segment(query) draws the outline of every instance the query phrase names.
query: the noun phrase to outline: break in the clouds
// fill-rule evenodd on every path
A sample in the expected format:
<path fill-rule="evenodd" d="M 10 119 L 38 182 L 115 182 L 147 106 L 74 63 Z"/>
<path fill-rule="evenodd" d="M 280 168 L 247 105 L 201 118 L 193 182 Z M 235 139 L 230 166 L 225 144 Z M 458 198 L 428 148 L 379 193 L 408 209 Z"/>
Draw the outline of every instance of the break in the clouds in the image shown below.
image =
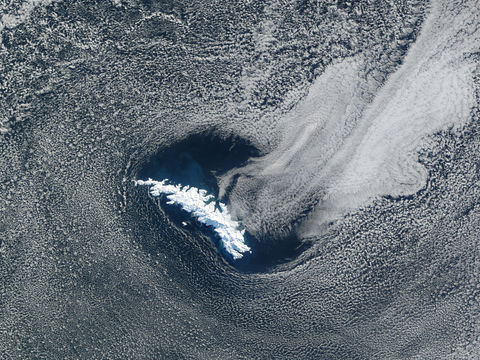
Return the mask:
<path fill-rule="evenodd" d="M 136 181 L 136 185 L 143 185 L 150 186 L 150 195 L 157 197 L 163 195 L 167 197 L 169 205 L 178 205 L 185 211 L 189 213 L 201 223 L 212 228 L 217 233 L 220 238 L 222 246 L 235 260 L 242 258 L 245 252 L 250 252 L 250 248 L 245 243 L 244 232 L 241 228 L 240 223 L 232 219 L 225 204 L 217 201 L 213 195 L 208 194 L 206 190 L 188 186 L 183 186 L 179 184 L 169 184 L 167 179 L 160 181 L 150 179 L 146 181 L 140 180 Z"/>

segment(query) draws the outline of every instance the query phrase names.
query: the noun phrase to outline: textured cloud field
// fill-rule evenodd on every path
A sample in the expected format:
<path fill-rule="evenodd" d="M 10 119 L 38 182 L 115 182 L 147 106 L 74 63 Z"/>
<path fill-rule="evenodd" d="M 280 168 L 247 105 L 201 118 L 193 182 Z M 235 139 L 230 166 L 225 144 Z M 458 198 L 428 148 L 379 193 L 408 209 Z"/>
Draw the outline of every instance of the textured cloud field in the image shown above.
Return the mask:
<path fill-rule="evenodd" d="M 24 0 L 0 3 L 0 359 L 337 359 L 341 360 L 388 359 L 477 359 L 480 352 L 480 137 L 479 0 L 458 1 L 230 0 Z M 184 218 L 133 181 L 146 178 L 168 179 L 191 188 L 160 186 L 176 203 L 200 215 L 204 221 L 233 230 L 241 222 L 252 251 L 235 263 L 224 259 L 202 226 L 182 225 Z M 229 218 L 217 214 L 212 198 L 196 189 L 206 189 L 227 207 Z"/>
<path fill-rule="evenodd" d="M 458 129 L 470 121 L 475 103 L 473 78 L 478 69 L 478 59 L 471 55 L 479 49 L 480 40 L 478 3 L 474 1 L 466 2 L 459 6 L 447 1 L 433 1 L 421 32 L 401 63 L 381 86 L 367 77 L 367 64 L 370 58 L 360 55 L 340 61 L 327 67 L 310 88 L 306 97 L 289 112 L 278 119 L 277 127 L 281 140 L 273 151 L 244 168 L 233 171 L 224 183 L 229 184 L 229 178 L 235 174 L 246 175 L 239 179 L 231 200 L 234 207 L 252 232 L 276 231 L 304 211 L 314 207 L 307 222 L 302 225 L 301 235 L 313 236 L 325 223 L 365 205 L 380 196 L 403 196 L 413 194 L 426 185 L 427 174 L 425 169 L 418 161 L 418 151 L 428 151 L 429 137 L 438 132 L 452 128 Z M 247 195 L 255 192 L 255 200 Z"/>

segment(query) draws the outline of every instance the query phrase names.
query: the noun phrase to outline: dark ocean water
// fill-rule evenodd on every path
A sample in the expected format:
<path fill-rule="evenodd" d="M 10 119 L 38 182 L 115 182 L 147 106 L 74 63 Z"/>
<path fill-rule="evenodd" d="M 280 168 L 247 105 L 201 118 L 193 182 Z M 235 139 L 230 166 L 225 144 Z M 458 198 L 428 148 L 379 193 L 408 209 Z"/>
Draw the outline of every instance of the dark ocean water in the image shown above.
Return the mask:
<path fill-rule="evenodd" d="M 355 208 L 356 198 L 325 200 L 327 185 L 320 182 L 318 193 L 305 190 L 323 170 L 324 153 L 309 155 L 318 145 L 335 155 L 339 136 L 358 126 L 340 117 L 338 132 L 286 147 L 270 171 L 259 165 L 282 148 L 282 139 L 308 128 L 301 120 L 312 113 L 339 117 L 352 108 L 361 115 L 382 93 L 389 79 L 399 72 L 421 35 L 423 49 L 438 43 L 438 55 L 465 54 L 440 67 L 432 78 L 446 80 L 435 106 L 450 104 L 452 87 L 460 98 L 465 82 L 452 70 L 453 83 L 443 76 L 446 71 L 476 60 L 478 21 L 474 0 L 452 5 L 447 2 L 270 1 L 21 1 L 0 3 L 0 359 L 475 359 L 479 352 L 479 278 L 480 185 L 479 68 L 470 68 L 472 93 L 458 102 L 474 103 L 461 127 L 438 126 L 415 151 L 414 161 L 424 167 L 428 178 L 418 190 L 401 196 L 383 193 Z M 233 262 L 222 250 L 213 232 L 179 209 L 149 195 L 147 187 L 135 186 L 134 180 L 151 178 L 204 188 L 219 196 L 219 180 L 233 172 L 222 199 L 247 227 L 246 239 L 253 253 Z M 424 118 L 433 123 L 443 113 L 423 110 L 433 83 L 415 83 L 426 74 L 419 70 L 401 84 L 418 84 L 396 95 L 402 97 L 412 89 L 418 94 L 407 110 L 397 105 L 408 117 L 387 132 L 392 144 L 372 159 L 393 153 L 383 167 L 399 175 L 398 188 L 404 189 L 403 179 L 417 179 L 407 160 L 391 149 L 409 142 L 393 142 L 414 117 L 421 134 Z M 306 235 L 299 229 L 319 211 L 342 208 L 350 209 Z M 326 73 L 330 74 L 320 90 L 342 79 L 303 113 L 298 104 Z M 409 61 L 406 74 L 417 60 L 425 71 L 437 68 L 435 63 L 420 63 L 436 56 L 435 51 Z M 360 85 L 349 90 L 350 72 Z M 421 32 L 433 22 L 434 36 Z M 271 193 L 275 201 L 262 202 Z M 345 103 L 344 113 L 334 106 Z M 330 182 L 341 176 L 333 171 Z M 313 134 L 323 134 L 321 125 Z"/>
<path fill-rule="evenodd" d="M 159 180 L 168 179 L 170 183 L 192 186 L 197 188 L 206 190 L 218 199 L 218 188 L 216 177 L 245 164 L 247 160 L 259 156 L 258 150 L 241 139 L 230 137 L 224 139 L 216 137 L 211 134 L 201 134 L 183 140 L 151 157 L 138 173 L 138 178 Z M 245 235 L 245 243 L 251 248 L 251 252 L 245 254 L 242 259 L 235 260 L 223 249 L 220 239 L 213 229 L 201 224 L 187 212 L 183 210 L 177 205 L 169 205 L 165 196 L 151 199 L 159 206 L 159 210 L 164 212 L 176 227 L 209 238 L 223 257 L 239 271 L 251 273 L 256 272 L 265 272 L 275 266 L 292 260 L 308 247 L 309 241 L 302 241 L 293 234 L 287 238 L 279 239 L 265 237 L 261 239 L 257 239 L 247 231 Z M 222 201 L 228 205 L 228 190 Z"/>

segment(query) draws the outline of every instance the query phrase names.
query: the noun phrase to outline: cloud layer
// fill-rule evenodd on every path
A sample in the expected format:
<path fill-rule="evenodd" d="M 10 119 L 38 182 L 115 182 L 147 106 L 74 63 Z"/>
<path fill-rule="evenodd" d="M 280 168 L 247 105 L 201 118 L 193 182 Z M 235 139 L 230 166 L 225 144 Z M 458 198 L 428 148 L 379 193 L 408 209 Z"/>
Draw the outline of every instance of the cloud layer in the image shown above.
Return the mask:
<path fill-rule="evenodd" d="M 376 81 L 375 69 L 370 69 L 366 59 L 361 54 L 329 66 L 311 87 L 307 96 L 289 113 L 278 119 L 277 128 L 281 140 L 274 151 L 244 168 L 231 173 L 222 182 L 227 185 L 234 174 L 241 174 L 231 197 L 233 208 L 243 218 L 250 219 L 244 223 L 253 233 L 274 232 L 280 228 L 288 229 L 288 225 L 298 214 L 315 207 L 303 227 L 304 235 L 314 235 L 324 223 L 368 203 L 374 198 L 384 195 L 400 196 L 414 193 L 425 185 L 427 174 L 422 165 L 417 162 L 418 151 L 425 148 L 429 137 L 436 132 L 450 128 L 459 128 L 471 119 L 471 110 L 475 103 L 473 77 L 476 65 L 469 56 L 479 49 L 480 37 L 477 24 L 480 20 L 475 2 L 470 2 L 456 8 L 447 2 L 438 1 L 432 5 L 429 15 L 417 40 L 409 50 L 403 62 L 383 84 Z"/>

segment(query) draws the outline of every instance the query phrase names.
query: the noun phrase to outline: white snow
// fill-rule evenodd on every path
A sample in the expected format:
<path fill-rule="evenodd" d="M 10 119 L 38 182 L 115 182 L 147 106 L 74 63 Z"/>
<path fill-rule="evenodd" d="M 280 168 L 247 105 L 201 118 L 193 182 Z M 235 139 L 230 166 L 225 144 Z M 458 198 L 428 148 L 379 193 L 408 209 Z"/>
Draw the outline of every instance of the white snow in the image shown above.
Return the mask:
<path fill-rule="evenodd" d="M 150 195 L 157 196 L 166 195 L 168 200 L 167 204 L 178 205 L 184 210 L 190 213 L 201 223 L 213 228 L 215 232 L 219 235 L 222 245 L 225 249 L 234 259 L 238 259 L 242 258 L 244 253 L 250 252 L 250 248 L 245 244 L 244 234 L 245 230 L 242 230 L 240 223 L 232 219 L 225 204 L 216 201 L 214 195 L 208 194 L 206 190 L 188 186 L 176 185 L 168 184 L 168 178 L 160 181 L 149 179 L 147 181 L 139 180 L 135 181 L 135 185 L 143 185 L 150 186 Z"/>

